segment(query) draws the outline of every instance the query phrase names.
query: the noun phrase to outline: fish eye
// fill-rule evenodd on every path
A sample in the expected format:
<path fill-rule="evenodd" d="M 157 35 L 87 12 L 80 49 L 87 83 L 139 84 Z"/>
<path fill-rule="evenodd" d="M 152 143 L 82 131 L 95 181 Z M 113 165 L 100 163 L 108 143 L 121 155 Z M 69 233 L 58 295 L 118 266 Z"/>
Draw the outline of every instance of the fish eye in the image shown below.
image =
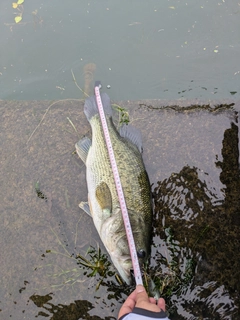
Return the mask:
<path fill-rule="evenodd" d="M 137 252 L 138 259 L 139 258 L 145 258 L 146 257 L 146 253 L 144 249 L 139 249 Z"/>

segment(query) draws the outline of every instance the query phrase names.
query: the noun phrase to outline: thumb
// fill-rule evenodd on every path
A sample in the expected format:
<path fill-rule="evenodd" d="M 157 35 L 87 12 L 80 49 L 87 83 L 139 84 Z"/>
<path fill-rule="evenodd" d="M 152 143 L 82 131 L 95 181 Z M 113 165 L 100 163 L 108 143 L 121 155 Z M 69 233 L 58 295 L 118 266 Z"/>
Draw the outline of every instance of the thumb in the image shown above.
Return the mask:
<path fill-rule="evenodd" d="M 136 288 L 136 307 L 138 307 L 142 306 L 143 302 L 147 302 L 148 304 L 149 300 L 149 299 L 146 291 L 143 285 L 137 285 Z"/>

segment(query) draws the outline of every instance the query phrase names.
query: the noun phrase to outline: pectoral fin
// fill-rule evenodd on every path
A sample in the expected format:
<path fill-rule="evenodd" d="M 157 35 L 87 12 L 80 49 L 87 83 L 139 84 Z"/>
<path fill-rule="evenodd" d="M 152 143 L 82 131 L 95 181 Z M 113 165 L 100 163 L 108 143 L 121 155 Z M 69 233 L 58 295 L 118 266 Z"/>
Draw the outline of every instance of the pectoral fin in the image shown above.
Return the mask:
<path fill-rule="evenodd" d="M 87 155 L 92 143 L 90 139 L 87 137 L 85 137 L 79 141 L 75 144 L 76 151 L 78 155 L 85 164 L 86 164 Z"/>
<path fill-rule="evenodd" d="M 105 182 L 102 182 L 97 186 L 96 191 L 96 198 L 100 206 L 103 211 L 104 215 L 110 215 L 112 211 L 112 198 L 110 190 L 108 186 Z"/>

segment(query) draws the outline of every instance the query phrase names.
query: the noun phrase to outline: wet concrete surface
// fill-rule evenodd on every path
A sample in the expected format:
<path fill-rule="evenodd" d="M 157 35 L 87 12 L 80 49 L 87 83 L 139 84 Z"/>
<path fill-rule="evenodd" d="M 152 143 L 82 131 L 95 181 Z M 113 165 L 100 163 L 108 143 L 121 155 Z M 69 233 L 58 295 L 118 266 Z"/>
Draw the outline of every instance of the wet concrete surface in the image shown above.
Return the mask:
<path fill-rule="evenodd" d="M 116 319 L 119 308 L 126 296 L 124 291 L 114 295 L 106 285 L 95 291 L 97 280 L 84 276 L 74 258 L 77 253 L 84 255 L 90 244 L 96 248 L 98 242 L 104 250 L 90 218 L 79 209 L 78 203 L 87 199 L 84 165 L 74 152 L 74 144 L 85 135 L 90 135 L 90 127 L 83 113 L 83 100 L 68 100 L 58 101 L 0 101 L 1 124 L 0 139 L 1 151 L 0 170 L 1 182 L 0 235 L 1 257 L 0 319 L 45 319 Z M 144 150 L 143 156 L 152 186 L 155 207 L 154 232 L 151 263 L 158 271 L 163 258 L 180 263 L 178 269 L 183 270 L 187 257 L 194 261 L 194 272 L 188 284 L 166 298 L 172 319 L 239 319 L 239 272 L 240 268 L 239 245 L 239 184 L 239 144 L 238 115 L 240 103 L 235 101 L 215 101 L 207 102 L 183 100 L 173 101 L 140 101 L 120 101 L 116 103 L 128 110 L 132 124 L 141 130 Z M 171 230 L 171 242 L 166 230 Z"/>

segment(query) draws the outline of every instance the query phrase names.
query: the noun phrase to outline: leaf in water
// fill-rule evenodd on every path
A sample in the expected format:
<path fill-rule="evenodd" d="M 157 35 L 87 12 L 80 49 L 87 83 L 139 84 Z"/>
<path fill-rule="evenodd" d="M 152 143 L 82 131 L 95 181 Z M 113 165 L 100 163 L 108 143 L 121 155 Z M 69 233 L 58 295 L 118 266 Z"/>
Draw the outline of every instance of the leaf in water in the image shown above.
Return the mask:
<path fill-rule="evenodd" d="M 16 16 L 15 18 L 15 22 L 18 23 L 22 20 L 22 16 Z"/>
<path fill-rule="evenodd" d="M 13 2 L 12 5 L 12 6 L 15 10 L 18 6 L 18 3 Z"/>
<path fill-rule="evenodd" d="M 25 1 L 23 0 L 18 0 L 17 3 L 19 5 L 23 3 Z"/>

